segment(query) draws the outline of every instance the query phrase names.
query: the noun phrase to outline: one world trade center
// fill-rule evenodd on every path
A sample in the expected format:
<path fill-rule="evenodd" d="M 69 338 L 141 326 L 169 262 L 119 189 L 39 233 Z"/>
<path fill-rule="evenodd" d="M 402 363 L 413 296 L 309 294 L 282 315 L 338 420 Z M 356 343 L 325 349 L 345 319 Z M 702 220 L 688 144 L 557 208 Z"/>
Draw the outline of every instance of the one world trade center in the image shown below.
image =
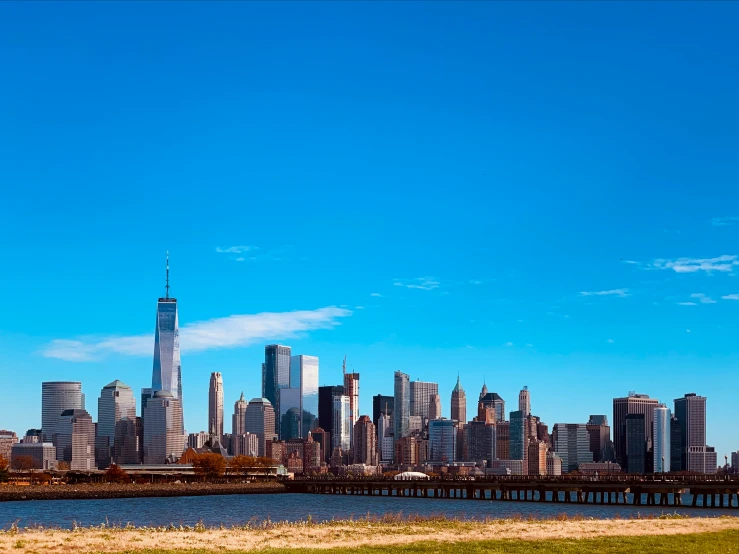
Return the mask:
<path fill-rule="evenodd" d="M 171 298 L 169 294 L 169 261 L 167 252 L 166 280 L 165 297 L 158 299 L 157 307 L 154 352 L 152 382 L 152 392 L 161 391 L 168 391 L 182 403 L 182 389 L 180 351 L 178 323 L 177 302 L 176 298 Z"/>

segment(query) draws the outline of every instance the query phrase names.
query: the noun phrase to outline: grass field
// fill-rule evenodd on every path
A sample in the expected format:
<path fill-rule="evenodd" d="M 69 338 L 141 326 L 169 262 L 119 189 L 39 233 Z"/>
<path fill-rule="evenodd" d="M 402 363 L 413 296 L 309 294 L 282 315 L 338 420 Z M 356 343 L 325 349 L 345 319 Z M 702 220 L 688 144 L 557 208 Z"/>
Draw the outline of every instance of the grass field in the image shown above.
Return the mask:
<path fill-rule="evenodd" d="M 511 519 L 477 521 L 437 518 L 412 518 L 390 522 L 379 520 L 279 523 L 271 523 L 228 528 L 185 527 L 147 528 L 114 528 L 103 526 L 72 530 L 50 529 L 12 529 L 0 532 L 0 552 L 14 552 L 28 554 L 56 553 L 157 554 L 202 554 L 254 552 L 269 554 L 298 553 L 302 554 L 333 553 L 367 554 L 396 553 L 461 553 L 500 554 L 538 553 L 569 554 L 592 553 L 615 554 L 635 552 L 709 554 L 739 553 L 739 517 L 699 518 L 672 517 L 616 520 L 568 519 L 535 520 Z"/>

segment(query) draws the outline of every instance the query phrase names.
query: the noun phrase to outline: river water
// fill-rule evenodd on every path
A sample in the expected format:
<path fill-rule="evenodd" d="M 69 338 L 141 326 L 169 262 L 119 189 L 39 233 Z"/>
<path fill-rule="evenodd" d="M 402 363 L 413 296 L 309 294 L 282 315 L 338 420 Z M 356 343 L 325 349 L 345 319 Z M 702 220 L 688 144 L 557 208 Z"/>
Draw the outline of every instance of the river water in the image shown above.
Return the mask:
<path fill-rule="evenodd" d="M 305 520 L 309 515 L 315 521 L 395 514 L 428 516 L 442 514 L 448 517 L 471 518 L 503 518 L 515 516 L 549 518 L 564 514 L 571 516 L 580 515 L 599 519 L 616 517 L 626 518 L 649 514 L 679 513 L 694 516 L 739 515 L 738 509 L 710 509 L 681 507 L 634 507 L 619 505 L 579 505 L 575 504 L 430 498 L 292 494 L 287 493 L 161 498 L 147 498 L 80 500 L 18 501 L 0 503 L 0 527 L 7 528 L 15 522 L 22 527 L 36 525 L 69 528 L 75 523 L 82 526 L 98 525 L 104 523 L 124 525 L 130 523 L 138 526 L 149 525 L 193 525 L 200 521 L 209 526 L 225 525 L 229 526 L 270 519 L 274 521 L 290 521 Z M 690 502 L 690 495 L 683 495 L 684 503 Z"/>

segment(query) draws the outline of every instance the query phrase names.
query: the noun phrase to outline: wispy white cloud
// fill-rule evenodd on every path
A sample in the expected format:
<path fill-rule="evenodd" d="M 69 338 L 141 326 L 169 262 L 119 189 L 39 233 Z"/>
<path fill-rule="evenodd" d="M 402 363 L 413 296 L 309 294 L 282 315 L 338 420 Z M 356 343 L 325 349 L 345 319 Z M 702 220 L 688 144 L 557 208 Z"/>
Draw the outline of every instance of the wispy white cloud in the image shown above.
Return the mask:
<path fill-rule="evenodd" d="M 655 259 L 649 266 L 650 269 L 663 269 L 672 270 L 678 273 L 693 273 L 701 271 L 709 272 L 729 272 L 733 270 L 735 266 L 739 265 L 739 257 L 736 255 L 723 255 L 718 257 L 708 258 L 692 258 L 684 257 L 673 260 L 663 259 Z"/>
<path fill-rule="evenodd" d="M 640 262 L 632 260 L 623 260 L 622 258 L 621 263 L 632 265 L 639 265 L 640 263 Z"/>
<path fill-rule="evenodd" d="M 599 291 L 584 291 L 580 292 L 580 296 L 617 296 L 623 298 L 630 296 L 628 289 L 623 288 L 621 289 L 615 289 Z"/>
<path fill-rule="evenodd" d="M 374 292 L 370 294 L 370 297 L 382 297 L 383 295 L 379 293 Z"/>
<path fill-rule="evenodd" d="M 475 285 L 479 285 L 483 283 L 483 281 L 475 279 L 472 279 L 467 282 L 470 284 Z"/>
<path fill-rule="evenodd" d="M 514 345 L 515 344 L 509 341 L 504 344 L 504 346 L 509 347 L 513 347 Z"/>
<path fill-rule="evenodd" d="M 403 287 L 410 289 L 414 289 L 430 291 L 439 288 L 440 282 L 433 277 L 418 277 L 420 278 L 408 279 L 395 279 L 393 285 Z"/>
<path fill-rule="evenodd" d="M 255 314 L 235 315 L 192 323 L 182 327 L 180 331 L 180 342 L 183 352 L 198 352 L 213 349 L 243 347 L 262 341 L 277 340 L 294 337 L 309 331 L 321 329 L 330 329 L 340 324 L 340 319 L 352 315 L 350 310 L 333 306 L 312 310 L 302 310 L 278 313 L 266 312 Z M 153 352 L 153 333 L 144 335 L 95 337 L 79 337 L 75 339 L 54 339 L 42 349 L 41 354 L 46 357 L 55 358 L 71 361 L 89 361 L 100 360 L 111 354 L 117 354 L 135 356 L 151 356 Z"/>
<path fill-rule="evenodd" d="M 713 226 L 717 227 L 728 226 L 733 225 L 739 223 L 739 217 L 735 216 L 731 216 L 729 217 L 718 217 L 712 218 L 711 222 Z"/>
<path fill-rule="evenodd" d="M 703 304 L 712 304 L 716 303 L 716 301 L 706 295 L 707 294 L 701 293 L 694 293 L 690 295 L 690 297 Z"/>
<path fill-rule="evenodd" d="M 216 247 L 216 253 L 238 254 L 242 254 L 248 252 L 254 251 L 258 249 L 258 247 L 252 246 L 242 245 L 237 246 L 223 247 Z"/>
<path fill-rule="evenodd" d="M 739 300 L 739 294 L 729 294 L 721 297 L 722 299 L 727 300 Z"/>
<path fill-rule="evenodd" d="M 685 301 L 687 302 L 679 302 L 676 304 L 683 306 L 697 306 L 697 303 L 695 302 Z"/>

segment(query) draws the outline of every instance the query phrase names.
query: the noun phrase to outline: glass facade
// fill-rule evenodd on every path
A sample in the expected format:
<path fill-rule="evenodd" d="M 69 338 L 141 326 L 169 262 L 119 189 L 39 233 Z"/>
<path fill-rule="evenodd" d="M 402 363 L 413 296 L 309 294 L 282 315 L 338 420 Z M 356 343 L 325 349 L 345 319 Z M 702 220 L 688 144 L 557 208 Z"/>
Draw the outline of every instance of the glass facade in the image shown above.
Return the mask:
<path fill-rule="evenodd" d="M 338 447 L 345 451 L 350 450 L 350 442 L 351 436 L 350 429 L 351 425 L 350 412 L 350 401 L 348 396 L 344 395 L 340 395 L 333 398 L 333 434 L 331 435 L 332 449 Z"/>
<path fill-rule="evenodd" d="M 552 435 L 555 453 L 562 459 L 562 472 L 565 473 L 577 470 L 581 463 L 593 462 L 593 456 L 590 450 L 590 437 L 589 437 L 586 424 L 566 424 L 556 423 L 554 427 Z"/>
<path fill-rule="evenodd" d="M 290 380 L 291 366 L 291 347 L 275 344 L 265 346 L 265 361 L 262 367 L 263 372 L 262 379 L 262 396 L 270 401 L 275 409 L 276 414 L 279 413 L 279 390 L 283 388 L 287 388 L 291 387 Z"/>
<path fill-rule="evenodd" d="M 318 357 L 302 355 L 291 356 L 290 365 L 290 388 L 298 388 L 300 391 L 300 407 L 301 411 L 300 426 L 300 437 L 307 439 L 308 433 L 317 426 L 318 414 L 318 396 L 319 362 Z"/>
<path fill-rule="evenodd" d="M 279 390 L 279 418 L 280 424 L 279 436 L 280 440 L 287 440 L 301 437 L 300 422 L 301 405 L 300 388 L 290 388 L 283 388 Z M 283 428 L 283 424 L 288 426 Z"/>
<path fill-rule="evenodd" d="M 409 431 L 410 417 L 410 381 L 408 375 L 397 370 L 394 374 L 394 437 L 396 441 L 408 435 Z"/>
<path fill-rule="evenodd" d="M 410 416 L 419 416 L 425 419 L 429 418 L 429 403 L 432 395 L 438 395 L 438 384 L 431 382 L 425 382 L 419 380 L 410 382 Z"/>
<path fill-rule="evenodd" d="M 510 444 L 509 449 L 510 455 L 510 459 L 515 460 L 524 460 L 526 457 L 527 440 L 526 439 L 526 421 L 525 414 L 519 410 L 510 413 L 510 431 L 509 438 Z"/>
<path fill-rule="evenodd" d="M 173 298 L 160 298 L 157 305 L 152 386 L 153 391 L 168 391 L 176 398 L 180 400 L 180 409 L 182 406 L 182 394 L 180 348 L 179 339 L 177 301 Z M 180 432 L 184 433 L 184 426 Z"/>
<path fill-rule="evenodd" d="M 450 462 L 455 461 L 457 449 L 457 428 L 454 420 L 433 420 L 429 422 L 429 455 L 431 461 L 442 462 Z"/>
<path fill-rule="evenodd" d="M 52 442 L 56 429 L 60 414 L 64 411 L 70 409 L 84 409 L 84 403 L 81 386 L 81 382 L 42 382 L 42 442 Z"/>
<path fill-rule="evenodd" d="M 117 380 L 103 387 L 98 402 L 98 418 L 96 438 L 96 456 L 99 467 L 106 468 L 110 463 L 115 441 L 116 426 L 120 420 L 125 418 L 131 420 L 136 419 L 136 402 L 133 389 Z"/>
<path fill-rule="evenodd" d="M 654 412 L 653 445 L 654 473 L 670 472 L 671 464 L 671 412 L 663 403 L 655 408 Z"/>

